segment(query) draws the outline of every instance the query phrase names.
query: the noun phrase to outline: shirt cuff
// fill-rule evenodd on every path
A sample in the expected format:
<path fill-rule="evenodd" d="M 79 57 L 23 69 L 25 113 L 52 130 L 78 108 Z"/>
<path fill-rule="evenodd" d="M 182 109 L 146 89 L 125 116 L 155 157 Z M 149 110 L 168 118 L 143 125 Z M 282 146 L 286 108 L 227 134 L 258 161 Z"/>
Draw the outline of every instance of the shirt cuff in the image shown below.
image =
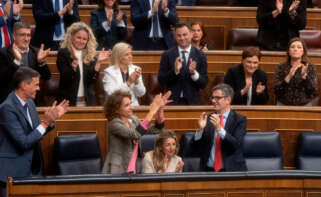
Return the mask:
<path fill-rule="evenodd" d="M 141 126 L 146 130 L 148 129 L 150 125 L 150 121 L 146 119 L 145 119 L 141 122 Z"/>
<path fill-rule="evenodd" d="M 21 65 L 21 61 L 20 63 L 17 59 L 14 59 L 14 63 L 17 65 Z"/>
<path fill-rule="evenodd" d="M 110 29 L 110 27 L 107 23 L 107 21 L 105 21 L 101 23 L 102 26 L 105 30 L 107 33 Z"/>
<path fill-rule="evenodd" d="M 126 27 L 126 26 L 123 20 L 122 20 L 120 24 L 117 24 L 117 27 Z"/>
<path fill-rule="evenodd" d="M 146 17 L 151 18 L 152 16 L 152 11 L 150 9 L 148 12 L 148 16 Z"/>
<path fill-rule="evenodd" d="M 46 131 L 46 130 L 40 123 L 36 129 L 40 132 L 41 135 L 44 135 Z"/>
<path fill-rule="evenodd" d="M 199 130 L 197 130 L 194 135 L 194 140 L 197 141 L 201 139 L 203 132 L 202 132 Z"/>
<path fill-rule="evenodd" d="M 191 77 L 193 81 L 197 81 L 199 78 L 199 73 L 195 70 L 193 75 L 191 75 Z"/>
<path fill-rule="evenodd" d="M 14 18 L 14 20 L 20 20 L 21 16 L 19 15 L 15 16 L 13 16 Z"/>
<path fill-rule="evenodd" d="M 226 130 L 223 128 L 221 128 L 218 132 L 219 135 L 221 139 L 224 139 L 226 134 Z"/>
<path fill-rule="evenodd" d="M 44 61 L 40 63 L 39 66 L 40 67 L 44 67 L 46 65 L 46 61 Z"/>
<path fill-rule="evenodd" d="M 164 12 L 165 17 L 168 17 L 170 12 L 169 8 L 166 12 Z"/>

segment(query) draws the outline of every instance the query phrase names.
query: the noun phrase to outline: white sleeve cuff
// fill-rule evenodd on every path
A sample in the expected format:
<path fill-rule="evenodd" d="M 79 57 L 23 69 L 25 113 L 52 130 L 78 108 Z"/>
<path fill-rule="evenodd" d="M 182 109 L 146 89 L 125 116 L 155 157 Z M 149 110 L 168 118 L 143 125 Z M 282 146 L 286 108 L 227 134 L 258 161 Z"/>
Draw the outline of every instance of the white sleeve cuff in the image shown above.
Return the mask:
<path fill-rule="evenodd" d="M 194 135 L 194 140 L 197 141 L 201 139 L 203 132 L 202 132 L 199 130 L 197 130 Z"/>
<path fill-rule="evenodd" d="M 105 21 L 100 25 L 102 25 L 106 32 L 108 32 L 110 29 L 110 27 L 107 23 L 107 21 Z"/>
<path fill-rule="evenodd" d="M 46 130 L 40 123 L 36 129 L 40 132 L 41 135 L 44 135 L 46 131 Z"/>
<path fill-rule="evenodd" d="M 148 12 L 148 16 L 146 17 L 151 18 L 152 17 L 152 13 L 151 12 L 153 11 L 149 10 Z"/>
<path fill-rule="evenodd" d="M 166 12 L 164 12 L 165 17 L 168 17 L 170 12 L 169 8 Z"/>
<path fill-rule="evenodd" d="M 122 21 L 120 24 L 117 24 L 118 27 L 126 27 L 126 26 L 123 20 Z"/>
<path fill-rule="evenodd" d="M 197 81 L 199 78 L 199 73 L 195 70 L 194 74 L 192 75 L 191 76 L 191 77 L 193 81 Z"/>
<path fill-rule="evenodd" d="M 21 65 L 21 61 L 20 63 L 17 59 L 14 59 L 14 63 L 17 65 Z"/>

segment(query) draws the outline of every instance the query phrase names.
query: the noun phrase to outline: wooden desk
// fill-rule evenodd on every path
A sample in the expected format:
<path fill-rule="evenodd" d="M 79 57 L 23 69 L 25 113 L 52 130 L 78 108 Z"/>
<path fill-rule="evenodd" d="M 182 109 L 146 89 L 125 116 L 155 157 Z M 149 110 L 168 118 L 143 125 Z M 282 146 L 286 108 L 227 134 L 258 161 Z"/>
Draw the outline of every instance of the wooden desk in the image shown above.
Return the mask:
<path fill-rule="evenodd" d="M 233 109 L 247 117 L 248 121 L 247 126 L 247 131 L 277 131 L 280 133 L 283 152 L 283 160 L 285 169 L 291 169 L 295 168 L 295 156 L 296 152 L 297 138 L 301 132 L 308 131 L 321 132 L 321 107 L 300 107 L 278 106 L 233 106 Z M 67 114 L 57 121 L 55 129 L 45 136 L 42 141 L 46 173 L 50 175 L 52 167 L 52 154 L 54 140 L 57 136 L 66 134 L 89 133 L 96 133 L 98 136 L 102 154 L 104 161 L 107 151 L 108 134 L 107 127 L 107 121 L 104 116 L 102 107 L 71 107 Z M 185 131 L 195 131 L 197 128 L 197 121 L 202 111 L 209 113 L 213 112 L 211 106 L 169 106 L 165 108 L 165 122 L 166 128 L 176 131 L 179 138 Z M 135 107 L 135 113 L 140 119 L 144 118 L 148 110 L 148 106 Z M 46 108 L 37 108 L 41 115 Z"/>
<path fill-rule="evenodd" d="M 211 29 L 215 28 L 218 34 L 215 34 L 216 38 L 214 38 L 214 49 L 227 49 L 227 44 L 229 31 L 233 28 L 241 27 L 246 28 L 257 28 L 256 15 L 256 7 L 221 7 L 209 6 L 205 7 L 197 6 L 189 7 L 191 6 L 177 6 L 177 11 L 180 21 L 188 21 L 186 22 L 200 21 L 204 24 L 206 28 Z M 306 29 L 312 29 L 321 30 L 321 9 L 313 8 L 307 8 L 307 22 Z M 90 14 L 91 10 L 98 7 L 95 5 L 79 5 L 79 13 L 81 20 L 90 25 Z M 35 24 L 32 12 L 32 5 L 28 4 L 24 6 L 22 14 L 23 19 L 31 24 Z M 120 8 L 126 12 L 128 25 L 132 26 L 130 19 L 130 6 L 121 6 Z"/>

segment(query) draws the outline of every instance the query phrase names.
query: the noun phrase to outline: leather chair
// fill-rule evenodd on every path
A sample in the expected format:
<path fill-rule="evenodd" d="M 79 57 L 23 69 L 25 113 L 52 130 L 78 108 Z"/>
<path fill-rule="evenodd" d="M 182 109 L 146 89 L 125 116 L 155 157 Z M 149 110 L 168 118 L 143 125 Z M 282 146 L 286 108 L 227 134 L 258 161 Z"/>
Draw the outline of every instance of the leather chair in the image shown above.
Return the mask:
<path fill-rule="evenodd" d="M 300 38 L 302 38 L 305 42 L 310 53 L 311 52 L 321 52 L 321 31 L 319 30 L 301 30 L 300 33 Z"/>
<path fill-rule="evenodd" d="M 181 138 L 180 143 L 180 149 L 179 154 L 182 158 L 184 162 L 183 172 L 197 172 L 201 171 L 200 168 L 200 160 L 198 152 L 192 147 L 192 142 L 195 132 L 184 132 L 184 133 Z"/>
<path fill-rule="evenodd" d="M 154 149 L 155 142 L 157 138 L 158 135 L 156 134 L 146 134 L 141 137 L 141 144 L 142 152 L 145 153 Z"/>
<path fill-rule="evenodd" d="M 257 33 L 258 29 L 256 28 L 232 28 L 230 32 L 229 37 L 228 49 L 237 50 L 241 50 L 249 46 L 258 46 L 257 37 Z"/>
<path fill-rule="evenodd" d="M 280 137 L 278 132 L 247 132 L 244 137 L 243 146 L 244 155 L 248 171 L 254 171 L 277 170 L 283 170 L 282 157 L 282 149 L 281 144 Z"/>
<path fill-rule="evenodd" d="M 54 162 L 57 175 L 71 175 L 88 174 L 92 174 L 101 173 L 102 163 L 101 153 L 98 140 L 96 134 L 76 134 L 74 135 L 63 135 L 59 136 L 55 139 L 54 148 Z"/>
<path fill-rule="evenodd" d="M 321 133 L 319 132 L 302 132 L 300 136 L 299 137 L 298 143 L 297 158 L 297 169 L 305 170 L 309 170 L 320 171 L 321 169 Z"/>

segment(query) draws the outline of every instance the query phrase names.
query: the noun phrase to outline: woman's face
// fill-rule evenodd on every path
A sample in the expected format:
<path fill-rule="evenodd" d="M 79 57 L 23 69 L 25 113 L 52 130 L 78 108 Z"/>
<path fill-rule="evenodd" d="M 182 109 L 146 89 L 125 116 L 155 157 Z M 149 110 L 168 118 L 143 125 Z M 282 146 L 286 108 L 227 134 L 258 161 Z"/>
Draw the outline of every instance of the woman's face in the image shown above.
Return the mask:
<path fill-rule="evenodd" d="M 252 56 L 254 57 L 248 57 L 242 60 L 242 62 L 244 69 L 245 72 L 251 75 L 253 75 L 254 72 L 258 69 L 259 63 L 259 58 L 256 56 Z"/>
<path fill-rule="evenodd" d="M 104 3 L 106 7 L 111 8 L 112 8 L 112 7 L 114 4 L 115 0 L 104 0 Z"/>
<path fill-rule="evenodd" d="M 131 48 L 128 48 L 126 52 L 121 58 L 120 60 L 120 64 L 127 65 L 127 66 L 132 64 L 132 52 Z"/>
<path fill-rule="evenodd" d="M 127 97 L 124 97 L 121 104 L 119 111 L 119 114 L 121 118 L 129 118 L 133 113 L 133 108 L 131 104 L 131 99 Z"/>
<path fill-rule="evenodd" d="M 82 30 L 81 30 L 77 32 L 73 35 L 72 39 L 72 43 L 74 47 L 78 50 L 81 50 L 85 48 L 87 44 L 88 40 L 88 33 L 86 31 Z"/>
<path fill-rule="evenodd" d="M 302 42 L 298 41 L 296 41 L 292 43 L 289 48 L 289 55 L 290 57 L 295 59 L 302 58 L 304 51 L 303 45 Z"/>
<path fill-rule="evenodd" d="M 192 38 L 193 41 L 200 41 L 202 39 L 203 35 L 202 29 L 201 28 L 199 24 L 196 24 L 192 26 L 193 37 Z"/>
<path fill-rule="evenodd" d="M 171 157 L 175 155 L 176 147 L 176 140 L 173 138 L 167 138 L 163 143 L 162 150 L 165 156 L 170 158 Z"/>

